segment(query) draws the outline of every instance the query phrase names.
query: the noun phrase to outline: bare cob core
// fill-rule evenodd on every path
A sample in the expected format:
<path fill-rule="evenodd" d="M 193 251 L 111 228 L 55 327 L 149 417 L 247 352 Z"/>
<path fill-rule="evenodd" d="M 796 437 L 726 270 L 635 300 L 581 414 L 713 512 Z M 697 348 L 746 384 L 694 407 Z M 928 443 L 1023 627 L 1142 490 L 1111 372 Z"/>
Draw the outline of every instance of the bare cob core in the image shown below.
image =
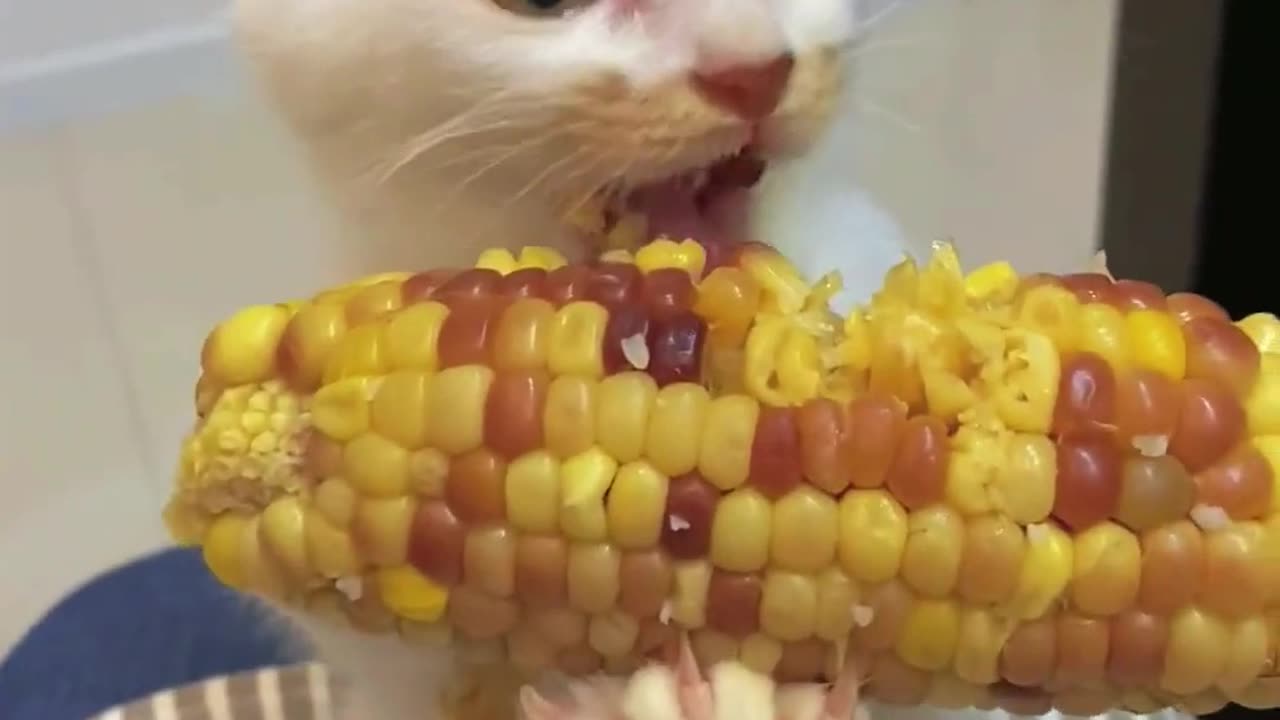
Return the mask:
<path fill-rule="evenodd" d="M 893 703 L 1090 714 L 1118 706 L 1144 713 L 1170 704 L 1203 713 L 1233 700 L 1254 707 L 1280 706 L 1280 320 L 1259 314 L 1236 323 L 1205 298 L 1096 274 L 1019 277 L 1003 262 L 964 274 L 951 246 L 940 246 L 925 267 L 903 262 L 868 304 L 841 318 L 827 308 L 839 281 L 831 275 L 810 286 L 776 251 L 745 245 L 711 269 L 699 244 L 661 241 L 575 265 L 544 249 L 487 252 L 472 269 L 378 276 L 298 302 L 246 308 L 215 328 L 205 344 L 196 398 L 199 421 L 186 443 L 167 519 L 177 540 L 202 546 L 209 567 L 225 584 L 313 608 L 369 631 L 487 648 L 525 670 L 628 671 L 688 630 L 701 663 L 736 658 L 783 681 L 832 678 L 850 653 L 868 664 L 870 696 Z"/>

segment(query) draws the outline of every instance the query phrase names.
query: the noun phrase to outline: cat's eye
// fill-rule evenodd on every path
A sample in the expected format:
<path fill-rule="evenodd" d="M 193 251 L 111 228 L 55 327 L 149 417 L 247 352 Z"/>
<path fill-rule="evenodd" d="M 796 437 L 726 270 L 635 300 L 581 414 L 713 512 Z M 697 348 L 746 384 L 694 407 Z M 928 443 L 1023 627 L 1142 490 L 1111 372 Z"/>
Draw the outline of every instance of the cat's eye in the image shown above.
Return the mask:
<path fill-rule="evenodd" d="M 560 17 L 593 4 L 598 0 L 492 0 L 498 7 L 513 13 L 536 17 Z"/>

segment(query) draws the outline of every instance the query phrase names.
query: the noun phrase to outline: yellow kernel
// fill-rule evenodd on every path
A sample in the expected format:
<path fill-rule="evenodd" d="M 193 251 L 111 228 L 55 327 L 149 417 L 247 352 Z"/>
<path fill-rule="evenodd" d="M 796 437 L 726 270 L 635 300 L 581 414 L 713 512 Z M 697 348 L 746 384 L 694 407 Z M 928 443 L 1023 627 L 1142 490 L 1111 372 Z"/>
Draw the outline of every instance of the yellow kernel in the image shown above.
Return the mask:
<path fill-rule="evenodd" d="M 668 239 L 658 239 L 642 246 L 635 253 L 635 264 L 642 272 L 647 273 L 664 268 L 678 268 L 686 271 L 695 279 L 701 277 L 706 261 L 705 251 L 700 243 L 690 239 L 686 239 L 678 243 Z"/>
<path fill-rule="evenodd" d="M 980 685 L 989 685 L 999 681 L 999 660 L 1005 643 L 1013 631 L 1013 624 L 982 608 L 966 608 L 961 612 L 953 667 L 956 676 L 968 682 Z"/>
<path fill-rule="evenodd" d="M 1244 400 L 1249 435 L 1280 435 L 1280 373 L 1262 372 Z M 1280 358 L 1279 354 L 1267 357 Z M 1264 367 L 1267 362 L 1264 357 Z"/>
<path fill-rule="evenodd" d="M 596 541 L 606 539 L 608 530 L 604 500 L 618 469 L 618 462 L 598 447 L 593 447 L 565 460 L 560 468 L 560 480 L 562 491 L 560 502 L 560 529 L 571 539 L 583 541 Z"/>
<path fill-rule="evenodd" d="M 1266 622 L 1262 617 L 1253 616 L 1236 623 L 1232 629 L 1231 644 L 1225 665 L 1215 684 L 1221 689 L 1228 692 L 1238 692 L 1257 679 L 1267 669 L 1271 654 L 1270 640 L 1271 634 Z"/>
<path fill-rule="evenodd" d="M 1134 363 L 1137 367 L 1155 371 L 1175 380 L 1181 380 L 1185 374 L 1187 354 L 1186 343 L 1180 326 L 1173 316 L 1164 311 L 1146 310 L 1135 310 L 1124 316 Z"/>
<path fill-rule="evenodd" d="M 1034 620 L 1044 615 L 1050 608 L 1055 606 L 1071 580 L 1074 568 L 1074 551 L 1070 535 L 1053 523 L 1031 525 L 1027 529 L 1026 551 L 1014 594 L 1009 604 L 1009 611 L 1014 617 L 1024 620 Z"/>
<path fill-rule="evenodd" d="M 721 396 L 712 400 L 708 407 L 698 464 L 699 470 L 706 480 L 723 491 L 733 490 L 743 484 L 748 476 L 755 429 L 759 413 L 759 403 L 753 398 L 746 395 L 733 394 Z"/>
<path fill-rule="evenodd" d="M 713 667 L 736 659 L 739 649 L 739 644 L 736 638 L 726 633 L 708 628 L 703 628 L 695 631 L 691 634 L 691 648 L 695 658 L 699 664 L 705 667 Z"/>
<path fill-rule="evenodd" d="M 244 588 L 247 580 L 242 564 L 241 545 L 245 529 L 250 523 L 250 519 L 242 515 L 229 513 L 217 517 L 210 526 L 204 538 L 202 549 L 203 558 L 213 575 L 222 583 L 233 588 Z"/>
<path fill-rule="evenodd" d="M 1250 338 L 1261 353 L 1266 354 L 1280 353 L 1280 321 L 1273 313 L 1253 313 L 1235 324 Z"/>
<path fill-rule="evenodd" d="M 627 463 L 619 468 L 606 500 L 606 513 L 611 539 L 623 549 L 646 549 L 656 545 L 660 537 L 665 510 L 669 479 L 645 461 Z"/>
<path fill-rule="evenodd" d="M 253 438 L 249 445 L 250 452 L 259 455 L 268 455 L 274 453 L 278 448 L 278 438 L 274 433 L 268 432 L 263 432 Z"/>
<path fill-rule="evenodd" d="M 347 482 L 337 478 L 330 478 L 322 482 L 317 486 L 313 500 L 316 509 L 331 523 L 340 528 L 345 528 L 350 524 L 357 498 L 355 492 Z"/>
<path fill-rule="evenodd" d="M 525 246 L 520 250 L 518 261 L 521 268 L 539 268 L 550 271 L 566 265 L 568 261 L 560 252 L 553 248 L 544 246 Z"/>
<path fill-rule="evenodd" d="M 782 641 L 797 641 L 813 636 L 818 609 L 818 585 L 811 576 L 778 570 L 770 570 L 764 576 L 760 606 L 760 626 L 763 631 Z"/>
<path fill-rule="evenodd" d="M 427 404 L 431 378 L 429 372 L 417 370 L 401 370 L 389 374 L 382 380 L 369 406 L 370 420 L 373 428 L 381 435 L 410 450 L 415 450 L 426 445 L 428 433 L 428 421 Z"/>
<path fill-rule="evenodd" d="M 376 433 L 366 433 L 347 443 L 344 453 L 344 466 L 345 476 L 357 492 L 375 497 L 395 497 L 403 494 L 408 490 L 409 474 L 409 455 L 408 451 Z"/>
<path fill-rule="evenodd" d="M 995 480 L 991 493 L 993 509 L 1008 516 L 1013 522 L 1026 525 L 1042 521 L 1049 516 L 1055 499 L 1057 470 L 1056 447 L 1051 439 L 1044 435 L 1032 434 L 1016 434 L 1010 438 L 1004 449 L 1002 461 L 997 461 Z"/>
<path fill-rule="evenodd" d="M 428 416 L 438 420 L 428 424 L 428 443 L 450 455 L 459 455 L 479 447 L 483 440 L 485 412 L 487 397 L 495 373 L 486 366 L 465 365 L 445 369 L 439 372 L 432 382 L 426 405 Z M 440 423 L 439 419 L 448 419 Z"/>
<path fill-rule="evenodd" d="M 923 703 L 935 707 L 956 710 L 966 710 L 970 708 L 988 709 L 982 706 L 989 701 L 987 688 L 981 685 L 965 681 L 947 672 L 941 672 L 934 675 Z"/>
<path fill-rule="evenodd" d="M 1035 332 L 1014 330 L 1009 332 L 1010 348 L 1006 354 L 1007 366 L 1003 377 L 995 390 L 995 406 L 1000 418 L 1011 430 L 1041 434 L 1049 432 L 1056 403 L 1061 369 L 1059 352 L 1048 335 Z"/>
<path fill-rule="evenodd" d="M 324 516 L 309 513 L 305 522 L 306 546 L 310 562 L 321 576 L 328 578 L 337 578 L 354 575 L 359 572 L 360 564 L 358 553 L 350 536 L 344 531 L 331 524 Z"/>
<path fill-rule="evenodd" d="M 596 410 L 596 398 L 597 386 L 594 381 L 576 376 L 561 376 L 553 379 L 548 386 L 544 407 L 543 422 L 546 448 L 558 457 L 565 458 L 588 450 L 595 442 Z"/>
<path fill-rule="evenodd" d="M 382 602 L 396 615 L 416 622 L 434 622 L 443 617 L 447 605 L 448 595 L 447 589 L 433 582 L 410 565 L 400 566 L 380 569 L 377 573 L 376 580 Z"/>
<path fill-rule="evenodd" d="M 266 414 L 259 411 L 251 411 L 244 412 L 240 419 L 241 428 L 250 435 L 255 435 L 266 430 L 268 422 Z"/>
<path fill-rule="evenodd" d="M 546 367 L 550 331 L 557 311 L 550 302 L 539 298 L 522 298 L 515 301 L 503 312 L 493 336 L 491 354 L 496 370 L 539 370 Z"/>
<path fill-rule="evenodd" d="M 857 586 L 840 568 L 832 566 L 825 569 L 817 576 L 818 604 L 815 626 L 815 635 L 832 642 L 846 639 L 853 628 L 854 620 L 851 609 L 859 605 L 859 595 Z"/>
<path fill-rule="evenodd" d="M 265 545 L 276 559 L 292 574 L 297 577 L 306 577 L 310 572 L 308 560 L 305 528 L 306 520 L 306 513 L 298 497 L 287 496 L 278 498 L 265 508 L 261 517 L 261 535 Z"/>
<path fill-rule="evenodd" d="M 850 576 L 862 583 L 873 584 L 885 582 L 898 574 L 908 534 L 908 520 L 905 511 L 890 494 L 882 490 L 851 490 L 842 497 L 839 506 L 840 531 L 838 547 L 838 556 L 843 567 Z"/>
<path fill-rule="evenodd" d="M 1001 436 L 972 427 L 960 427 L 951 439 L 951 454 L 946 468 L 945 489 L 946 502 L 962 514 L 969 515 L 980 515 L 994 511 L 997 498 L 996 480 L 1003 458 Z"/>
<path fill-rule="evenodd" d="M 433 448 L 423 448 L 412 453 L 409 457 L 409 489 L 418 495 L 430 498 L 438 498 L 444 496 L 445 484 L 449 470 L 449 458 L 442 452 Z"/>
<path fill-rule="evenodd" d="M 773 508 L 771 555 L 775 564 L 784 569 L 800 572 L 815 573 L 834 562 L 839 529 L 837 502 L 828 495 L 809 485 L 801 485 L 779 500 Z"/>
<path fill-rule="evenodd" d="M 597 387 L 595 412 L 596 422 L 595 432 L 598 444 L 621 463 L 629 462 L 640 458 L 646 446 L 645 438 L 650 416 L 657 394 L 656 382 L 649 375 L 639 372 L 625 372 L 608 377 L 601 381 Z"/>
<path fill-rule="evenodd" d="M 559 462 L 546 451 L 537 451 L 519 457 L 508 465 L 505 481 L 505 491 L 507 519 L 514 528 L 525 532 L 549 534 L 556 534 L 558 513 L 560 503 Z"/>
<path fill-rule="evenodd" d="M 704 561 L 690 561 L 676 564 L 673 571 L 673 587 L 670 605 L 670 619 L 688 629 L 703 627 L 706 623 L 706 598 L 711 576 L 711 567 Z"/>
<path fill-rule="evenodd" d="M 616 658 L 624 656 L 632 650 L 639 635 L 639 623 L 635 618 L 621 611 L 614 611 L 596 615 L 591 620 L 588 627 L 588 645 L 603 656 Z"/>
<path fill-rule="evenodd" d="M 907 538 L 902 555 L 901 576 L 908 586 L 927 597 L 946 597 L 956 584 L 962 558 L 964 541 L 964 521 L 955 511 L 944 505 L 937 505 L 913 512 L 909 517 Z"/>
<path fill-rule="evenodd" d="M 1078 533 L 1075 539 L 1073 574 L 1071 588 L 1073 605 L 1083 612 L 1098 616 L 1112 615 L 1130 607 L 1136 602 L 1139 585 L 1142 551 L 1137 538 L 1128 530 L 1113 522 L 1103 522 Z"/>
<path fill-rule="evenodd" d="M 896 647 L 897 653 L 907 664 L 926 671 L 939 671 L 952 663 L 960 628 L 959 614 L 953 602 L 937 600 L 919 600 L 908 610 Z"/>
<path fill-rule="evenodd" d="M 606 309 L 597 303 L 580 301 L 569 303 L 559 309 L 550 329 L 547 360 L 549 370 L 554 375 L 576 374 L 597 379 L 604 374 L 602 347 L 608 316 Z"/>
<path fill-rule="evenodd" d="M 781 659 L 783 649 L 781 643 L 776 639 L 761 633 L 754 633 L 741 641 L 739 659 L 744 665 L 758 673 L 771 676 Z"/>
<path fill-rule="evenodd" d="M 763 569 L 768 561 L 771 537 L 771 521 L 772 509 L 767 499 L 753 488 L 740 488 L 724 496 L 716 506 L 712 523 L 710 557 L 713 563 L 718 567 L 735 572 L 754 572 Z"/>
<path fill-rule="evenodd" d="M 493 597 L 506 598 L 512 596 L 515 590 L 516 534 L 509 528 L 498 526 L 472 529 L 468 532 L 463 549 L 463 574 L 467 585 L 472 586 Z"/>
<path fill-rule="evenodd" d="M 383 499 L 363 499 L 357 505 L 351 528 L 353 537 L 369 560 L 378 566 L 391 566 L 403 564 L 406 560 L 409 535 L 416 506 L 414 500 L 408 497 Z"/>
<path fill-rule="evenodd" d="M 239 564 L 244 580 L 244 589 L 270 597 L 281 598 L 286 596 L 289 583 L 280 565 L 264 550 L 261 529 L 261 515 L 252 519 L 244 528 L 239 545 L 240 553 Z M 311 526 L 308 522 L 308 540 Z"/>
<path fill-rule="evenodd" d="M 1089 303 L 1083 306 L 1080 315 L 1080 350 L 1084 352 L 1092 352 L 1103 358 L 1112 368 L 1119 369 L 1128 367 L 1131 361 L 1131 345 L 1124 316 L 1117 308 L 1101 303 Z"/>
<path fill-rule="evenodd" d="M 275 366 L 276 350 L 290 318 L 290 311 L 278 305 L 260 305 L 242 309 L 221 323 L 209 336 L 202 359 L 204 370 L 225 385 L 240 385 L 260 381 L 270 376 Z"/>
<path fill-rule="evenodd" d="M 311 409 L 313 425 L 322 433 L 332 439 L 341 442 L 350 440 L 366 431 L 370 425 L 369 400 L 372 394 L 372 384 L 367 377 L 344 379 L 321 387 L 313 396 Z"/>
<path fill-rule="evenodd" d="M 707 389 L 700 385 L 691 383 L 673 383 L 657 391 L 651 411 L 646 436 L 646 457 L 658 470 L 670 476 L 677 476 L 691 472 L 697 467 L 703 429 L 705 425 L 710 398 Z"/>
<path fill-rule="evenodd" d="M 504 248 L 490 248 L 481 252 L 475 264 L 477 269 L 489 269 L 504 275 L 508 274 L 516 269 L 517 261 L 511 251 Z"/>
<path fill-rule="evenodd" d="M 1019 283 L 1019 277 L 1010 263 L 1002 261 L 987 264 L 974 270 L 967 275 L 964 282 L 966 295 L 972 299 L 1002 302 L 1011 299 L 1016 291 Z"/>
<path fill-rule="evenodd" d="M 323 376 L 323 382 L 327 384 L 351 377 L 381 375 L 388 368 L 383 347 L 382 328 L 380 324 L 370 324 L 352 328 L 341 338 L 331 354 Z"/>
<path fill-rule="evenodd" d="M 385 352 L 388 366 L 392 369 L 408 369 L 432 371 L 438 368 L 438 339 L 440 331 L 449 313 L 448 307 L 438 302 L 416 303 L 397 312 L 387 321 L 384 331 Z"/>
<path fill-rule="evenodd" d="M 1160 687 L 1165 691 L 1179 695 L 1190 695 L 1208 689 L 1220 675 L 1228 662 L 1231 640 L 1230 628 L 1221 620 L 1211 614 L 1189 606 L 1174 615 L 1169 626 L 1169 635 Z"/>
<path fill-rule="evenodd" d="M 587 613 L 604 613 L 615 606 L 620 592 L 620 571 L 621 557 L 618 549 L 608 543 L 591 543 L 571 545 L 568 558 L 567 573 L 568 594 L 570 606 Z"/>
<path fill-rule="evenodd" d="M 304 306 L 293 316 L 284 335 L 282 350 L 287 358 L 281 369 L 288 374 L 295 386 L 313 388 L 320 382 L 329 357 L 348 327 L 344 305 L 334 303 L 312 303 Z"/>
<path fill-rule="evenodd" d="M 1082 308 L 1073 293 L 1057 285 L 1046 284 L 1034 287 L 1027 291 L 1021 300 L 1018 316 L 1019 324 L 1044 334 L 1051 338 L 1061 354 L 1081 348 Z"/>

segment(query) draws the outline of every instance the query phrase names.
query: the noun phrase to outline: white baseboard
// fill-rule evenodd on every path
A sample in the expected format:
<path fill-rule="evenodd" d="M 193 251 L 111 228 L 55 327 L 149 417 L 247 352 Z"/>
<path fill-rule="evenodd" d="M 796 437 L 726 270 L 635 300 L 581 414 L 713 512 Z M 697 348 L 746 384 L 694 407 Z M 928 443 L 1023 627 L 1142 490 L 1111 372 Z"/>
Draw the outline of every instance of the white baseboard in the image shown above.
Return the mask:
<path fill-rule="evenodd" d="M 159 30 L 145 35 L 0 67 L 0 132 L 17 131 L 62 124 L 75 119 L 119 111 L 180 96 L 226 95 L 243 92 L 246 86 L 244 70 L 230 40 L 230 28 L 224 17 L 215 17 L 196 24 Z"/>

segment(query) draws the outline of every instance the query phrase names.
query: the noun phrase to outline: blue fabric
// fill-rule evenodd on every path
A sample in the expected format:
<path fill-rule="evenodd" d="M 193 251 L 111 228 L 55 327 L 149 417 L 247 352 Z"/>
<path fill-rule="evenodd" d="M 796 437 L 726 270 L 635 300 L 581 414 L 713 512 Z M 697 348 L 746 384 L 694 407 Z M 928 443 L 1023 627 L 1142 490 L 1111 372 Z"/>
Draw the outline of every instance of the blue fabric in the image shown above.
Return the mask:
<path fill-rule="evenodd" d="M 197 551 L 176 548 L 145 557 L 92 580 L 55 606 L 21 641 L 0 664 L 0 718 L 7 720 L 80 720 L 111 707 L 165 689 L 227 673 L 305 660 L 286 644 L 262 610 L 220 586 L 207 571 Z"/>

